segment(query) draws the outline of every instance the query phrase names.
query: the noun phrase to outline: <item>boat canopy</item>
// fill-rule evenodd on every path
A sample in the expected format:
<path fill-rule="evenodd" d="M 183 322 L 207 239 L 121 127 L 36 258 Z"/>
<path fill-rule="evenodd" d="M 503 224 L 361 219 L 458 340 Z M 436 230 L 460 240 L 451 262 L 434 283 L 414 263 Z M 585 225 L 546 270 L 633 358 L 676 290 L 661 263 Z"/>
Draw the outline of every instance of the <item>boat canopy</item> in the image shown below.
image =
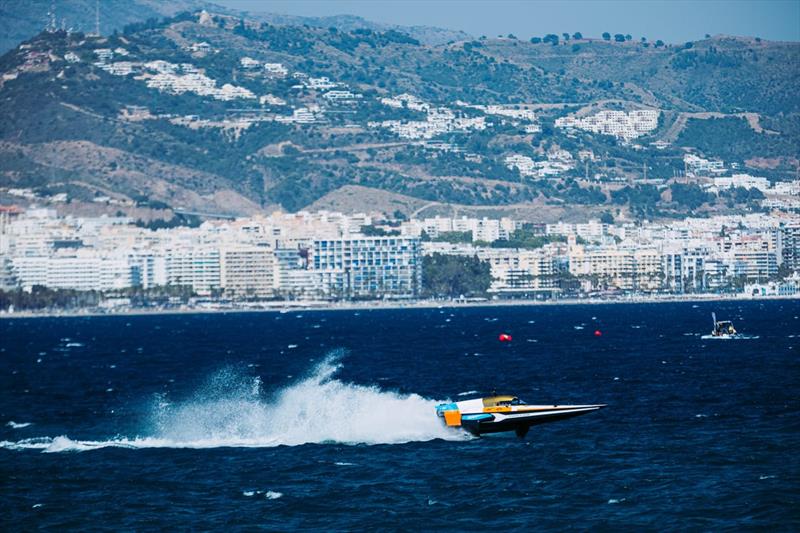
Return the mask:
<path fill-rule="evenodd" d="M 486 397 L 482 399 L 484 407 L 493 407 L 515 405 L 521 405 L 524 403 L 518 397 L 507 395 L 503 395 L 499 396 Z"/>

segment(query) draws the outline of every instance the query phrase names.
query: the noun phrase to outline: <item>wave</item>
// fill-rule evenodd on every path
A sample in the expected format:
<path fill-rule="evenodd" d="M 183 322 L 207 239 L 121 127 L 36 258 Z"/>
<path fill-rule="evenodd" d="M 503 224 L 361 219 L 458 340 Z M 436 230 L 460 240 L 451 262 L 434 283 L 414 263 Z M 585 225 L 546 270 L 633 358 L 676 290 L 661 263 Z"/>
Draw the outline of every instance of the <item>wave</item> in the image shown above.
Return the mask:
<path fill-rule="evenodd" d="M 309 376 L 279 390 L 270 397 L 264 397 L 260 378 L 244 377 L 229 370 L 220 372 L 187 401 L 172 403 L 164 396 L 157 397 L 150 411 L 148 431 L 137 437 L 121 437 L 99 441 L 70 439 L 67 435 L 0 442 L 0 447 L 13 450 L 33 449 L 48 452 L 85 451 L 113 447 L 137 449 L 144 448 L 194 448 L 294 446 L 313 443 L 373 444 L 392 444 L 439 439 L 464 440 L 469 438 L 466 433 L 444 427 L 435 415 L 435 405 L 439 402 L 414 394 L 404 394 L 382 390 L 377 387 L 352 384 L 333 378 L 341 366 L 338 360 L 341 354 L 336 352 L 317 365 Z"/>

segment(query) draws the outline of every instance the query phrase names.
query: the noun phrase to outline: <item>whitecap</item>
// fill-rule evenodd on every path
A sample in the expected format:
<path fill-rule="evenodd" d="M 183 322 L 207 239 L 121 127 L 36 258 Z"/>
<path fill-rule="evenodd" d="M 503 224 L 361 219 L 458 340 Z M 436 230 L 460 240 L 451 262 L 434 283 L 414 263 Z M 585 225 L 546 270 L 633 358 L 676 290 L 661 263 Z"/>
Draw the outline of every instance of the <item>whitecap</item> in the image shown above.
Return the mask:
<path fill-rule="evenodd" d="M 194 448 L 295 446 L 310 443 L 371 444 L 394 444 L 437 439 L 454 440 L 470 440 L 469 434 L 444 426 L 434 414 L 437 401 L 414 394 L 402 394 L 372 386 L 358 385 L 338 380 L 334 376 L 341 366 L 337 354 L 333 354 L 317 365 L 310 375 L 279 390 L 270 396 L 262 395 L 259 378 L 245 377 L 231 371 L 222 371 L 212 377 L 207 385 L 186 400 L 172 402 L 162 395 L 153 402 L 150 423 L 137 437 L 116 437 L 106 440 L 83 440 L 62 436 L 0 442 L 0 448 L 16 450 L 38 450 L 50 453 L 65 452 L 82 452 L 110 447 L 135 449 L 152 448 Z"/>
<path fill-rule="evenodd" d="M 464 396 L 476 394 L 478 392 L 475 390 L 469 390 L 471 391 L 467 391 L 459 393 L 458 396 Z"/>
<path fill-rule="evenodd" d="M 243 496 L 250 497 L 254 496 L 256 492 L 254 491 L 243 491 L 242 494 Z"/>
<path fill-rule="evenodd" d="M 283 493 L 275 491 L 267 491 L 265 494 L 265 498 L 268 499 L 278 499 L 282 497 Z"/>
<path fill-rule="evenodd" d="M 335 462 L 334 464 L 338 466 L 354 466 L 354 463 L 346 462 Z"/>
<path fill-rule="evenodd" d="M 607 503 L 610 504 L 615 504 L 623 502 L 627 499 L 626 498 L 623 498 L 619 499 L 609 499 Z"/>
<path fill-rule="evenodd" d="M 12 421 L 7 421 L 6 426 L 11 428 L 14 429 L 20 429 L 31 426 L 33 424 L 29 422 L 19 423 Z"/>
<path fill-rule="evenodd" d="M 773 479 L 777 477 L 774 475 L 760 475 L 759 478 L 759 480 Z"/>

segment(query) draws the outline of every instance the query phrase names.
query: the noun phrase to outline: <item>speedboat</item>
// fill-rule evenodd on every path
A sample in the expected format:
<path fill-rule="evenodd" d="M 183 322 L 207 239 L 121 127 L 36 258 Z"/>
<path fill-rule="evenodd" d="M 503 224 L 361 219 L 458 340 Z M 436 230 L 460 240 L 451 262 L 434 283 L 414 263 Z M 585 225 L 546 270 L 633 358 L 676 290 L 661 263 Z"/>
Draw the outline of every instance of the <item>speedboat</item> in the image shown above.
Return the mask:
<path fill-rule="evenodd" d="M 521 438 L 525 436 L 531 426 L 578 416 L 601 409 L 606 405 L 528 405 L 515 396 L 500 395 L 441 404 L 436 407 L 437 416 L 442 418 L 447 427 L 462 428 L 477 436 L 490 433 L 513 431 Z"/>
<path fill-rule="evenodd" d="M 710 336 L 714 337 L 718 337 L 725 338 L 734 336 L 737 332 L 733 326 L 731 321 L 717 321 L 715 313 L 712 312 L 712 318 L 714 326 Z"/>

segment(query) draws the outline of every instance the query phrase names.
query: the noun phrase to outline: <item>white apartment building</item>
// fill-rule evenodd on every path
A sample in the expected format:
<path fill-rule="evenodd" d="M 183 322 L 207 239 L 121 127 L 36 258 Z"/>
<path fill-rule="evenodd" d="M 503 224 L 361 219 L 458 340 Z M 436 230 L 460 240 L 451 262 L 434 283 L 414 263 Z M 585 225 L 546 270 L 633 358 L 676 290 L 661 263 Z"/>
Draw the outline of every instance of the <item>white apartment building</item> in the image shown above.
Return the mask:
<path fill-rule="evenodd" d="M 687 176 L 695 177 L 702 176 L 706 176 L 725 173 L 726 169 L 723 161 L 719 160 L 711 160 L 705 159 L 693 154 L 686 154 L 683 159 L 685 164 Z"/>
<path fill-rule="evenodd" d="M 401 235 L 413 237 L 420 237 L 423 231 L 430 237 L 436 238 L 444 233 L 453 232 L 470 232 L 472 242 L 493 242 L 499 239 L 508 239 L 513 232 L 522 227 L 522 223 L 506 217 L 499 219 L 490 219 L 485 217 L 481 219 L 464 217 L 456 218 L 437 217 L 420 220 L 412 220 L 404 222 L 401 226 Z"/>
<path fill-rule="evenodd" d="M 372 298 L 376 297 L 403 298 L 412 298 L 418 295 L 421 287 L 420 244 L 418 239 L 399 237 L 359 237 L 315 240 L 311 251 L 310 264 L 321 283 L 321 290 L 325 296 L 336 298 Z"/>
<path fill-rule="evenodd" d="M 220 248 L 220 287 L 225 291 L 225 295 L 235 298 L 248 297 L 272 297 L 275 293 L 275 257 L 273 249 L 263 246 L 227 245 Z"/>
<path fill-rule="evenodd" d="M 220 252 L 218 247 L 210 246 L 178 247 L 168 247 L 162 251 L 165 263 L 166 283 L 170 285 L 188 286 L 201 295 L 210 295 L 212 291 L 221 288 L 220 261 Z"/>
<path fill-rule="evenodd" d="M 558 282 L 556 275 L 560 272 L 558 257 L 554 251 L 549 249 L 526 250 L 514 249 L 491 249 L 483 248 L 478 250 L 476 254 L 478 258 L 490 264 L 492 280 L 489 292 L 509 296 L 520 294 L 542 293 L 551 294 L 558 292 L 557 286 Z"/>
<path fill-rule="evenodd" d="M 713 181 L 714 187 L 718 190 L 740 187 L 747 188 L 755 188 L 767 193 L 770 189 L 770 181 L 766 178 L 753 176 L 746 174 L 735 174 L 728 177 L 715 177 Z"/>
<path fill-rule="evenodd" d="M 586 223 L 578 223 L 574 224 L 570 223 L 560 222 L 553 224 L 547 224 L 544 232 L 548 235 L 559 235 L 566 236 L 575 235 L 590 242 L 603 242 L 610 233 L 610 225 L 603 223 L 598 220 L 591 220 Z"/>
<path fill-rule="evenodd" d="M 126 257 L 103 254 L 88 248 L 75 251 L 71 250 L 49 256 L 24 256 L 12 258 L 12 271 L 20 286 L 28 291 L 34 286 L 85 291 L 101 291 L 123 289 L 132 285 L 131 269 Z"/>
<path fill-rule="evenodd" d="M 623 290 L 652 291 L 657 290 L 661 287 L 662 275 L 661 255 L 657 250 L 641 248 L 633 249 L 621 249 L 609 247 L 590 248 L 580 245 L 571 245 L 568 252 L 568 262 L 570 274 L 583 279 L 588 290 L 593 290 L 615 288 Z"/>
<path fill-rule="evenodd" d="M 604 110 L 590 116 L 579 118 L 573 115 L 556 119 L 555 126 L 561 128 L 573 128 L 613 136 L 626 140 L 631 140 L 657 128 L 660 110 L 647 110 L 620 111 Z"/>

